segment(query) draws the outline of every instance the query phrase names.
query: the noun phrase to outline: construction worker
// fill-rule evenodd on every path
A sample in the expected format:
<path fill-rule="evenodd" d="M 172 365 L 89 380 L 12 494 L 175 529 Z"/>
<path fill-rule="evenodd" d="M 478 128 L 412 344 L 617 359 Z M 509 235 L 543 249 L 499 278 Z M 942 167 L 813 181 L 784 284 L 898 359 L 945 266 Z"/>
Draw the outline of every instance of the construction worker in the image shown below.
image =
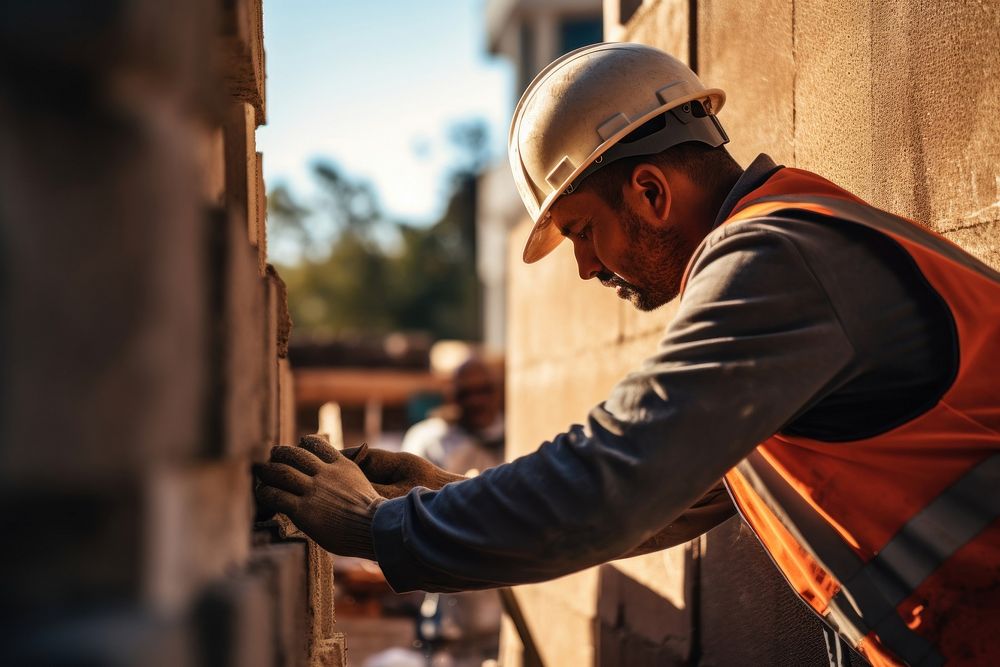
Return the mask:
<path fill-rule="evenodd" d="M 939 236 L 911 222 L 873 207 L 816 174 L 779 166 L 763 154 L 742 170 L 724 148 L 727 138 L 716 117 L 726 98 L 720 89 L 707 89 L 685 65 L 656 49 L 632 44 L 600 44 L 566 54 L 540 73 L 517 105 L 508 143 L 515 183 L 535 223 L 523 255 L 532 263 L 569 238 L 583 279 L 596 278 L 641 309 L 653 309 L 680 295 L 678 310 L 651 359 L 621 381 L 587 419 L 525 456 L 459 483 L 387 455 L 361 469 L 317 440 L 278 449 L 262 469 L 260 501 L 284 511 L 307 533 L 333 552 L 376 558 L 394 589 L 458 590 L 542 581 L 608 560 L 682 543 L 722 522 L 736 506 L 792 587 L 823 621 L 873 665 L 1000 664 L 1000 311 L 1000 275 Z M 547 323 L 554 346 L 573 321 Z"/>

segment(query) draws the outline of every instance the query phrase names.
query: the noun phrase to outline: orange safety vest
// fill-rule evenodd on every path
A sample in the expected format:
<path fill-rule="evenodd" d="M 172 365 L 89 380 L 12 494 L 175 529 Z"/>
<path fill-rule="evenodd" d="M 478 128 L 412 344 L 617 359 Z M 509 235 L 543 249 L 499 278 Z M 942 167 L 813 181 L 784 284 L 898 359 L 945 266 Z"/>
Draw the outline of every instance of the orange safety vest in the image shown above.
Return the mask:
<path fill-rule="evenodd" d="M 901 245 L 950 310 L 957 335 L 958 369 L 951 385 L 931 409 L 878 436 L 847 442 L 826 442 L 776 433 L 727 474 L 724 480 L 739 510 L 796 593 L 831 627 L 874 665 L 1000 665 L 1000 332 L 1000 275 L 940 236 L 912 222 L 873 207 L 815 174 L 785 167 L 738 203 L 724 225 L 796 208 L 820 215 L 831 224 L 858 224 L 878 231 Z"/>

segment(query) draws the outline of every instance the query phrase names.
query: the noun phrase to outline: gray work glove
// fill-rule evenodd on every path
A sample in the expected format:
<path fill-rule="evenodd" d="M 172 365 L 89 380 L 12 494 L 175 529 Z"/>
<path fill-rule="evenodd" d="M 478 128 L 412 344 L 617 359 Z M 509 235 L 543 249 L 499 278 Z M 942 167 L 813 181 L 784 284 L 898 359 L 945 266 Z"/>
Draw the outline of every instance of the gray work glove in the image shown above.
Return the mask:
<path fill-rule="evenodd" d="M 344 556 L 356 556 L 375 560 L 371 531 L 371 525 L 376 509 L 385 498 L 378 494 L 355 463 L 348 459 L 318 436 L 305 436 L 298 447 L 280 446 L 273 448 L 269 462 L 255 466 L 254 470 L 260 482 L 255 494 L 261 507 L 286 514 L 296 526 L 326 550 Z"/>
<path fill-rule="evenodd" d="M 448 483 L 467 479 L 466 477 L 443 470 L 420 457 L 406 452 L 393 452 L 370 447 L 363 445 L 343 450 L 342 454 L 356 463 L 379 494 L 386 498 L 395 498 L 405 495 L 413 488 L 419 486 L 434 490 L 440 489 Z"/>

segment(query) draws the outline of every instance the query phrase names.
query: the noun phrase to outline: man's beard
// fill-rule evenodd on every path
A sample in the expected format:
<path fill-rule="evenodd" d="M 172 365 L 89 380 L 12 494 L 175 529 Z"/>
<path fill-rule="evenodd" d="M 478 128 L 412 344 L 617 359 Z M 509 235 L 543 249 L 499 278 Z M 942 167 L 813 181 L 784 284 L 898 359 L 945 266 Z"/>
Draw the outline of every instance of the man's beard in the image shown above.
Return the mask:
<path fill-rule="evenodd" d="M 662 229 L 650 228 L 627 204 L 621 219 L 632 252 L 629 273 L 640 278 L 645 286 L 636 285 L 609 271 L 600 272 L 597 277 L 604 286 L 616 289 L 618 296 L 628 301 L 641 311 L 652 311 L 667 303 L 678 295 L 685 267 L 694 249 L 684 239 L 672 225 Z"/>

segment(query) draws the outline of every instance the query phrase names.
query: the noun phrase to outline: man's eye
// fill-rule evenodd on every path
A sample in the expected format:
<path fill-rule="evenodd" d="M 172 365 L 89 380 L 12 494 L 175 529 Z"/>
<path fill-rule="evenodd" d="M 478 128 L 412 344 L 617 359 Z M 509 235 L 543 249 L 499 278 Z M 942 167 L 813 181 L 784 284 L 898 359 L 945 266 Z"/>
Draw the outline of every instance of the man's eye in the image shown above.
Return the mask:
<path fill-rule="evenodd" d="M 579 231 L 578 231 L 576 235 L 578 239 L 583 240 L 587 240 L 589 234 L 590 228 L 589 224 L 585 226 Z"/>

